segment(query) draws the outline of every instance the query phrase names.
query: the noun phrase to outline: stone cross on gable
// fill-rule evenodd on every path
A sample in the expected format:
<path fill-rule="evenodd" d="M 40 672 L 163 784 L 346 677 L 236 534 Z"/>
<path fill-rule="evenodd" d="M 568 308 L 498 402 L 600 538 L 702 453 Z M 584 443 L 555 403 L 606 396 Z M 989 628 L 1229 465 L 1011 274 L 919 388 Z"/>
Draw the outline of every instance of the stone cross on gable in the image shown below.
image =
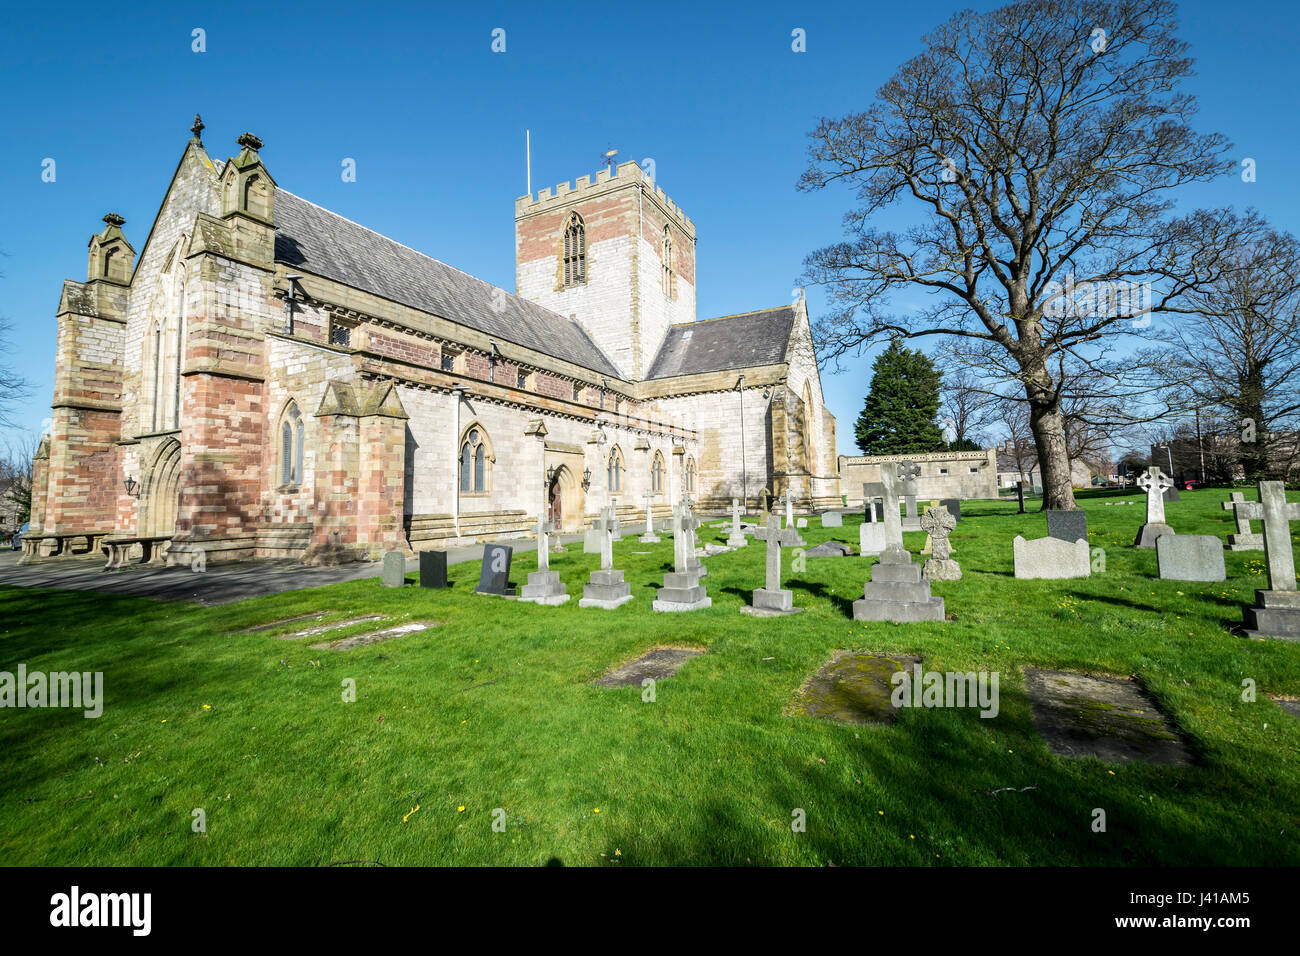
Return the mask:
<path fill-rule="evenodd" d="M 948 560 L 952 554 L 948 536 L 955 527 L 956 521 L 955 517 L 949 513 L 946 507 L 939 506 L 928 509 L 920 519 L 921 528 L 931 536 L 932 556 L 935 560 Z"/>
<path fill-rule="evenodd" d="M 1294 556 L 1291 543 L 1290 521 L 1300 521 L 1300 502 L 1287 503 L 1283 481 L 1264 481 L 1259 483 L 1259 502 L 1233 501 L 1233 508 L 1238 520 L 1262 520 L 1266 562 L 1269 578 L 1269 591 L 1297 591 Z"/>
<path fill-rule="evenodd" d="M 544 515 L 539 515 L 536 528 L 537 538 L 538 564 L 538 571 L 549 571 L 549 534 L 555 530 L 554 524 L 546 519 Z"/>
<path fill-rule="evenodd" d="M 1147 496 L 1147 522 L 1165 524 L 1164 494 L 1172 485 L 1170 478 L 1162 473 L 1158 467 L 1152 466 L 1137 479 L 1137 485 L 1145 491 Z"/>
<path fill-rule="evenodd" d="M 600 549 L 601 570 L 612 570 L 612 538 L 620 525 L 612 507 L 603 507 L 599 516 L 593 524 L 593 530 L 600 532 Z"/>
<path fill-rule="evenodd" d="M 769 591 L 781 591 L 781 547 L 797 544 L 800 538 L 793 528 L 782 528 L 779 516 L 769 516 L 767 526 L 755 532 L 755 538 L 766 541 L 766 566 L 765 589 Z"/>

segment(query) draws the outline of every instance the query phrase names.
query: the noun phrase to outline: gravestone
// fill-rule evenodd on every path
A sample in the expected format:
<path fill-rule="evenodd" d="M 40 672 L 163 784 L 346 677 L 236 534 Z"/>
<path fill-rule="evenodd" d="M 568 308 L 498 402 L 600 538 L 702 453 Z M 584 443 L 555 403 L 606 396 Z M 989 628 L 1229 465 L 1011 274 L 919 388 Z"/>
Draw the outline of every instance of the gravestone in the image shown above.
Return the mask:
<path fill-rule="evenodd" d="M 646 503 L 646 523 L 645 532 L 637 540 L 642 543 L 658 543 L 661 539 L 655 534 L 655 530 L 653 524 L 653 505 L 654 493 L 647 492 L 643 496 Z"/>
<path fill-rule="evenodd" d="M 755 539 L 766 541 L 765 587 L 753 590 L 753 605 L 741 607 L 742 612 L 751 616 L 767 617 L 797 613 L 803 610 L 793 606 L 793 592 L 781 588 L 781 547 L 799 544 L 798 535 L 790 528 L 781 529 L 779 518 L 770 517 L 766 528 L 755 533 Z"/>
<path fill-rule="evenodd" d="M 678 526 L 683 528 L 687 543 L 690 568 L 698 571 L 701 579 L 708 577 L 708 570 L 699 559 L 701 550 L 699 544 L 697 530 L 701 523 L 694 513 L 692 500 L 688 498 L 682 501 L 679 506 L 687 520 Z"/>
<path fill-rule="evenodd" d="M 382 584 L 386 587 L 403 587 L 405 583 L 405 556 L 402 551 L 392 550 L 384 553 L 382 576 Z"/>
<path fill-rule="evenodd" d="M 579 603 L 580 608 L 595 607 L 605 609 L 615 609 L 633 599 L 629 585 L 624 579 L 624 571 L 612 568 L 612 542 L 620 526 L 613 507 L 604 507 L 592 528 L 600 535 L 600 569 L 592 571 Z"/>
<path fill-rule="evenodd" d="M 1252 533 L 1250 520 L 1244 512 L 1236 512 L 1236 503 L 1245 503 L 1244 494 L 1240 492 L 1232 492 L 1230 496 L 1231 501 L 1222 503 L 1223 510 L 1233 511 L 1236 524 L 1236 533 L 1228 536 L 1228 546 L 1231 551 L 1264 550 L 1263 534 Z"/>
<path fill-rule="evenodd" d="M 747 546 L 748 540 L 742 529 L 740 500 L 733 498 L 731 503 L 732 519 L 730 532 L 726 542 L 728 547 L 737 548 Z"/>
<path fill-rule="evenodd" d="M 555 530 L 552 523 L 540 515 L 536 526 L 538 571 L 528 574 L 528 583 L 521 589 L 520 600 L 528 602 L 549 605 L 558 605 L 566 602 L 569 598 L 566 587 L 559 579 L 559 573 L 549 569 L 549 534 Z"/>
<path fill-rule="evenodd" d="M 864 585 L 864 596 L 853 604 L 854 620 L 903 622 L 944 621 L 944 603 L 942 597 L 930 594 L 930 581 L 922 579 L 922 567 L 913 563 L 910 553 L 900 547 L 886 549 L 873 569 L 871 580 Z M 890 515 L 887 507 L 886 518 Z"/>
<path fill-rule="evenodd" d="M 1120 762 L 1137 761 L 1169 765 L 1187 765 L 1194 761 L 1193 751 L 1175 726 L 1135 680 L 1029 668 L 1025 672 L 1025 688 L 1030 699 L 1034 724 L 1050 749 L 1061 756 L 1093 756 L 1103 761 Z"/>
<path fill-rule="evenodd" d="M 881 477 L 882 498 L 884 502 L 883 517 L 885 540 L 885 550 L 903 551 L 902 530 L 899 512 L 898 486 L 899 480 L 893 469 L 882 466 Z"/>
<path fill-rule="evenodd" d="M 1256 604 L 1245 609 L 1245 635 L 1254 638 L 1271 638 L 1300 642 L 1300 593 L 1297 588 L 1295 564 L 1291 541 L 1290 522 L 1300 520 L 1300 502 L 1287 503 L 1283 481 L 1261 481 L 1259 485 L 1259 500 L 1255 502 L 1234 502 L 1236 512 L 1246 518 L 1262 521 L 1269 589 L 1256 591 Z"/>
<path fill-rule="evenodd" d="M 832 556 L 841 557 L 851 554 L 852 550 L 848 545 L 834 541 L 828 541 L 811 548 L 804 552 L 804 556 L 808 558 L 815 558 Z"/>
<path fill-rule="evenodd" d="M 1087 540 L 1087 512 L 1080 509 L 1060 511 L 1055 510 L 1046 512 L 1046 516 L 1049 536 L 1065 541 Z"/>
<path fill-rule="evenodd" d="M 902 527 L 904 531 L 915 531 L 920 530 L 920 519 L 918 515 L 917 503 L 915 495 L 908 495 L 904 497 L 904 515 L 902 521 Z"/>
<path fill-rule="evenodd" d="M 1180 493 L 1176 484 L 1171 484 L 1170 488 L 1167 491 L 1164 499 L 1166 503 L 1180 501 Z"/>
<path fill-rule="evenodd" d="M 1029 540 L 1017 535 L 1013 541 L 1014 576 L 1018 579 L 1056 579 L 1089 577 L 1091 572 L 1089 547 L 1086 540 L 1081 539 L 1070 542 L 1051 537 Z"/>
<path fill-rule="evenodd" d="M 1019 510 L 1021 514 L 1025 513 L 1024 494 L 1024 484 L 1023 480 L 1018 480 L 1016 484 L 1017 488 L 1017 494 Z"/>
<path fill-rule="evenodd" d="M 1158 467 L 1152 466 L 1138 478 L 1136 484 L 1146 492 L 1147 500 L 1146 522 L 1139 531 L 1134 546 L 1138 548 L 1153 549 L 1157 538 L 1164 534 L 1174 534 L 1173 529 L 1165 522 L 1164 495 L 1173 484 L 1167 476 L 1163 475 Z"/>
<path fill-rule="evenodd" d="M 905 515 L 901 523 L 902 531 L 915 531 L 920 530 L 920 526 L 915 494 L 917 482 L 921 471 L 920 466 L 911 461 L 903 461 L 897 467 L 896 473 L 898 480 L 898 493 L 903 499 Z M 886 467 L 882 466 L 882 473 Z"/>
<path fill-rule="evenodd" d="M 513 550 L 511 546 L 496 544 L 487 544 L 484 548 L 480 580 L 475 593 L 497 596 L 515 596 L 515 590 L 509 586 L 509 576 Z"/>
<path fill-rule="evenodd" d="M 955 521 L 961 521 L 961 510 L 960 499 L 956 498 L 950 498 L 946 499 L 941 499 L 939 503 L 942 507 L 946 508 Z"/>
<path fill-rule="evenodd" d="M 883 511 L 875 496 L 883 496 L 883 486 L 878 483 L 864 484 L 864 496 L 866 496 L 866 517 L 859 529 L 859 550 L 864 555 L 878 555 L 886 548 L 886 542 L 883 519 Z"/>
<path fill-rule="evenodd" d="M 821 517 L 822 528 L 837 528 L 843 526 L 842 514 L 838 512 L 826 512 Z"/>
<path fill-rule="evenodd" d="M 429 550 L 419 552 L 419 583 L 421 588 L 444 588 L 448 587 L 447 568 L 447 552 L 439 550 Z"/>
<path fill-rule="evenodd" d="M 613 668 L 600 678 L 593 682 L 596 686 L 605 687 L 643 686 L 646 679 L 657 681 L 673 676 L 686 661 L 705 652 L 688 648 L 656 648 L 632 661 Z"/>
<path fill-rule="evenodd" d="M 807 519 L 804 517 L 800 517 L 796 519 L 796 529 L 803 529 L 807 527 Z"/>
<path fill-rule="evenodd" d="M 673 530 L 674 556 L 674 570 L 664 575 L 664 587 L 659 589 L 652 606 L 655 611 L 666 612 L 690 611 L 711 607 L 712 602 L 701 582 L 701 566 L 695 561 L 693 553 L 693 538 L 691 524 L 697 520 L 684 505 L 674 506 Z M 738 515 L 738 503 L 733 502 L 735 510 Z M 781 520 L 774 516 L 769 520 Z"/>
<path fill-rule="evenodd" d="M 921 661 L 919 657 L 911 656 L 890 657 L 853 653 L 842 650 L 836 652 L 829 663 L 812 676 L 800 689 L 795 707 L 798 713 L 854 724 L 873 723 L 890 724 L 897 720 L 900 708 L 894 706 L 895 673 L 907 670 Z"/>
<path fill-rule="evenodd" d="M 868 499 L 864 503 L 864 521 L 870 521 L 883 522 L 883 505 L 881 501 Z M 879 483 L 870 483 L 863 488 L 873 485 L 879 485 Z"/>
<path fill-rule="evenodd" d="M 1156 542 L 1158 573 L 1160 579 L 1190 581 L 1224 581 L 1226 577 L 1223 544 L 1216 535 L 1162 535 Z"/>
<path fill-rule="evenodd" d="M 943 505 L 937 508 L 928 509 L 921 519 L 921 527 L 929 534 L 932 544 L 932 556 L 927 560 L 922 568 L 922 577 L 927 581 L 942 580 L 960 580 L 961 570 L 957 562 L 951 558 L 951 550 L 949 544 L 949 535 L 955 527 L 956 522 Z"/>

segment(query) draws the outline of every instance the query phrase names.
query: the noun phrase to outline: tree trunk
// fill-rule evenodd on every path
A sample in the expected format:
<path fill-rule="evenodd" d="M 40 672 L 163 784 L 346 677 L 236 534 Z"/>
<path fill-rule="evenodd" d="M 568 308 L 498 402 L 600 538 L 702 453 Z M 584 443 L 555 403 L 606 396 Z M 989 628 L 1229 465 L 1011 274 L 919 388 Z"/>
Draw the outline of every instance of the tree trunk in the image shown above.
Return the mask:
<path fill-rule="evenodd" d="M 1070 464 L 1065 437 L 1063 420 L 1058 404 L 1040 404 L 1030 401 L 1030 425 L 1035 440 L 1043 489 L 1042 510 L 1068 510 L 1077 508 L 1073 493 Z"/>

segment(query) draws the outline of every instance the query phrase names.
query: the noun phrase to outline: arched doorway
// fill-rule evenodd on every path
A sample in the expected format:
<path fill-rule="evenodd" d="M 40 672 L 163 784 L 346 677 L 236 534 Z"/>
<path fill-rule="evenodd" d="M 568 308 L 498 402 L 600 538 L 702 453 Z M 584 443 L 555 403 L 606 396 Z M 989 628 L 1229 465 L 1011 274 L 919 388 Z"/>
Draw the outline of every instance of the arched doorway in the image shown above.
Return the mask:
<path fill-rule="evenodd" d="M 548 490 L 547 501 L 548 505 L 547 518 L 554 528 L 559 529 L 563 527 L 563 496 L 558 472 L 552 479 Z"/>
<path fill-rule="evenodd" d="M 149 460 L 142 484 L 139 509 L 138 537 L 166 537 L 174 534 L 179 504 L 179 481 L 181 470 L 181 443 L 173 438 L 169 438 L 158 447 Z"/>

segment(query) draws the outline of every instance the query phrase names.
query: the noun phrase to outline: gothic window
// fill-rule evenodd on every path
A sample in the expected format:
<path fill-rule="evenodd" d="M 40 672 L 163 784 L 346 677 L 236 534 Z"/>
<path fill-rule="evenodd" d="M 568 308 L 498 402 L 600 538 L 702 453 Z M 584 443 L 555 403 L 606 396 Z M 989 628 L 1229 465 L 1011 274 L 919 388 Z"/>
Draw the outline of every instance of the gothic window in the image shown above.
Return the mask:
<path fill-rule="evenodd" d="M 573 401 L 580 401 L 582 394 L 582 385 L 579 383 L 573 383 Z"/>
<path fill-rule="evenodd" d="M 186 301 L 184 285 L 182 285 L 178 299 L 177 313 L 178 317 L 175 341 L 176 352 L 175 357 L 173 391 L 173 409 L 172 428 L 180 429 L 181 387 L 181 376 L 183 361 L 185 325 L 185 307 Z"/>
<path fill-rule="evenodd" d="M 456 360 L 460 353 L 456 350 L 444 347 L 441 353 L 440 366 L 442 371 L 447 372 L 455 372 Z"/>
<path fill-rule="evenodd" d="M 586 280 L 586 258 L 585 225 L 580 215 L 573 211 L 566 225 L 563 237 L 563 259 L 562 288 L 569 288 L 584 284 Z"/>
<path fill-rule="evenodd" d="M 152 350 L 151 361 L 153 382 L 152 383 L 152 420 L 151 431 L 156 432 L 160 430 L 160 417 L 162 366 L 162 330 L 160 325 L 155 325 L 150 336 L 150 346 Z"/>
<path fill-rule="evenodd" d="M 656 451 L 653 459 L 651 471 L 651 492 L 657 494 L 662 493 L 664 483 L 665 467 L 664 460 L 661 453 Z"/>
<path fill-rule="evenodd" d="M 296 402 L 291 401 L 285 410 L 282 420 L 280 432 L 281 443 L 280 452 L 280 478 L 282 488 L 300 485 L 303 478 L 303 468 L 305 425 Z"/>
<path fill-rule="evenodd" d="M 662 285 L 664 295 L 672 298 L 674 293 L 674 273 L 672 263 L 672 241 L 669 227 L 665 225 L 663 235 L 661 259 L 662 263 Z"/>
<path fill-rule="evenodd" d="M 607 489 L 609 493 L 621 493 L 623 489 L 623 478 L 625 467 L 623 456 L 620 449 L 616 445 L 610 452 L 607 464 Z"/>
<path fill-rule="evenodd" d="M 693 457 L 686 457 L 684 476 L 685 488 L 685 492 L 692 495 L 695 492 L 696 480 L 696 466 Z"/>
<path fill-rule="evenodd" d="M 468 427 L 462 438 L 459 461 L 460 475 L 460 489 L 462 494 L 486 494 L 489 490 L 490 466 L 494 460 L 486 434 L 480 425 L 475 424 Z"/>

